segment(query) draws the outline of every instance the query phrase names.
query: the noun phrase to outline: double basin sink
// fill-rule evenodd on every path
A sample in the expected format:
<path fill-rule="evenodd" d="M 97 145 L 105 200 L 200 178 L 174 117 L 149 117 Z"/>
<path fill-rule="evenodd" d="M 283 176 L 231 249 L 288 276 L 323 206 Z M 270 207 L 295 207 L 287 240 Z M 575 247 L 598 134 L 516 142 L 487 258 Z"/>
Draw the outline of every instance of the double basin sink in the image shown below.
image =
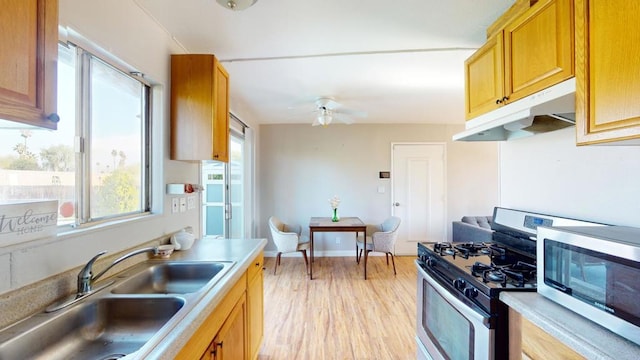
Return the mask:
<path fill-rule="evenodd" d="M 43 312 L 30 317 L 0 332 L 0 359 L 119 359 L 135 352 L 152 339 L 166 326 L 179 321 L 179 314 L 188 311 L 188 307 L 223 277 L 235 262 L 189 262 L 148 260 L 132 267 L 114 276 L 116 280 L 113 284 L 84 298 L 72 305 L 51 313 Z"/>

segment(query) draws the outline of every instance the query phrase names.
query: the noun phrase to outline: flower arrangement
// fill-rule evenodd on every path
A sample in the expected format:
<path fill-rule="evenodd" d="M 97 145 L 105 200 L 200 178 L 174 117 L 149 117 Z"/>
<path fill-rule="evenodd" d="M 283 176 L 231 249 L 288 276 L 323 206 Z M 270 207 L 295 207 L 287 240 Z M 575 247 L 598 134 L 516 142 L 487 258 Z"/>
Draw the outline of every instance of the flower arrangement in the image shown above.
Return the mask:
<path fill-rule="evenodd" d="M 329 202 L 332 208 L 333 209 L 337 209 L 340 202 L 341 201 L 337 195 L 336 194 L 333 198 L 329 199 Z"/>
<path fill-rule="evenodd" d="M 340 204 L 340 200 L 338 196 L 336 194 L 333 198 L 329 199 L 329 202 L 333 210 L 332 222 L 337 222 L 339 221 L 339 217 L 337 213 L 337 209 L 339 204 Z"/>

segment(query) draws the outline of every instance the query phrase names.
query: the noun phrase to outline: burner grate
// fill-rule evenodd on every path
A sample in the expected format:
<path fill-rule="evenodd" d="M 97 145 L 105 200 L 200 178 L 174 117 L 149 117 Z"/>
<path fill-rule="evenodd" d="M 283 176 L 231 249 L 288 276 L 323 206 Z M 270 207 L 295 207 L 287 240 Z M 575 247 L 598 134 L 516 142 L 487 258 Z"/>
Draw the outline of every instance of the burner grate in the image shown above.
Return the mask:
<path fill-rule="evenodd" d="M 491 282 L 499 284 L 503 287 L 510 285 L 517 287 L 523 287 L 536 278 L 536 266 L 519 260 L 517 263 L 510 265 L 504 265 L 486 264 L 478 262 L 472 265 L 471 270 L 473 276 L 481 277 L 482 281 L 486 283 Z"/>

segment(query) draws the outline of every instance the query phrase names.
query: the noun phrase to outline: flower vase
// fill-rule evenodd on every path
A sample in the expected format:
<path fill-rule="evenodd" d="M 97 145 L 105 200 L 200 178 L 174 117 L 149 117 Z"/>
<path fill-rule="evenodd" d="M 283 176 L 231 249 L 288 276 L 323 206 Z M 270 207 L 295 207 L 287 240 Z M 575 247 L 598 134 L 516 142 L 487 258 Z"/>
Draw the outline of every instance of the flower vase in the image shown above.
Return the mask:
<path fill-rule="evenodd" d="M 331 222 L 337 222 L 339 221 L 339 217 L 337 212 L 337 208 L 334 208 L 333 211 L 333 216 L 331 220 L 333 221 Z"/>

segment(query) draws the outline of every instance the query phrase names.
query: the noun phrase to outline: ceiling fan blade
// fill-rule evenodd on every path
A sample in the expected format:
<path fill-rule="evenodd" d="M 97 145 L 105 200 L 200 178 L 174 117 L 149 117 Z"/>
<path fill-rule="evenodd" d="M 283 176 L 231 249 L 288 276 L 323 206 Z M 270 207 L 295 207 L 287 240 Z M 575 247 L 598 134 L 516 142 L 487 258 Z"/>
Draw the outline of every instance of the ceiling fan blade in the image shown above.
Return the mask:
<path fill-rule="evenodd" d="M 361 118 L 367 117 L 367 112 L 352 109 L 342 108 L 340 109 L 334 110 L 334 113 L 338 113 Z"/>
<path fill-rule="evenodd" d="M 340 104 L 336 102 L 330 97 L 318 97 L 317 99 L 316 97 L 315 105 L 319 108 L 324 107 L 328 109 L 331 109 L 340 106 Z"/>
<path fill-rule="evenodd" d="M 347 116 L 340 114 L 335 114 L 335 112 L 333 118 L 336 120 L 348 125 L 350 125 L 354 123 L 354 120 L 351 118 Z"/>

